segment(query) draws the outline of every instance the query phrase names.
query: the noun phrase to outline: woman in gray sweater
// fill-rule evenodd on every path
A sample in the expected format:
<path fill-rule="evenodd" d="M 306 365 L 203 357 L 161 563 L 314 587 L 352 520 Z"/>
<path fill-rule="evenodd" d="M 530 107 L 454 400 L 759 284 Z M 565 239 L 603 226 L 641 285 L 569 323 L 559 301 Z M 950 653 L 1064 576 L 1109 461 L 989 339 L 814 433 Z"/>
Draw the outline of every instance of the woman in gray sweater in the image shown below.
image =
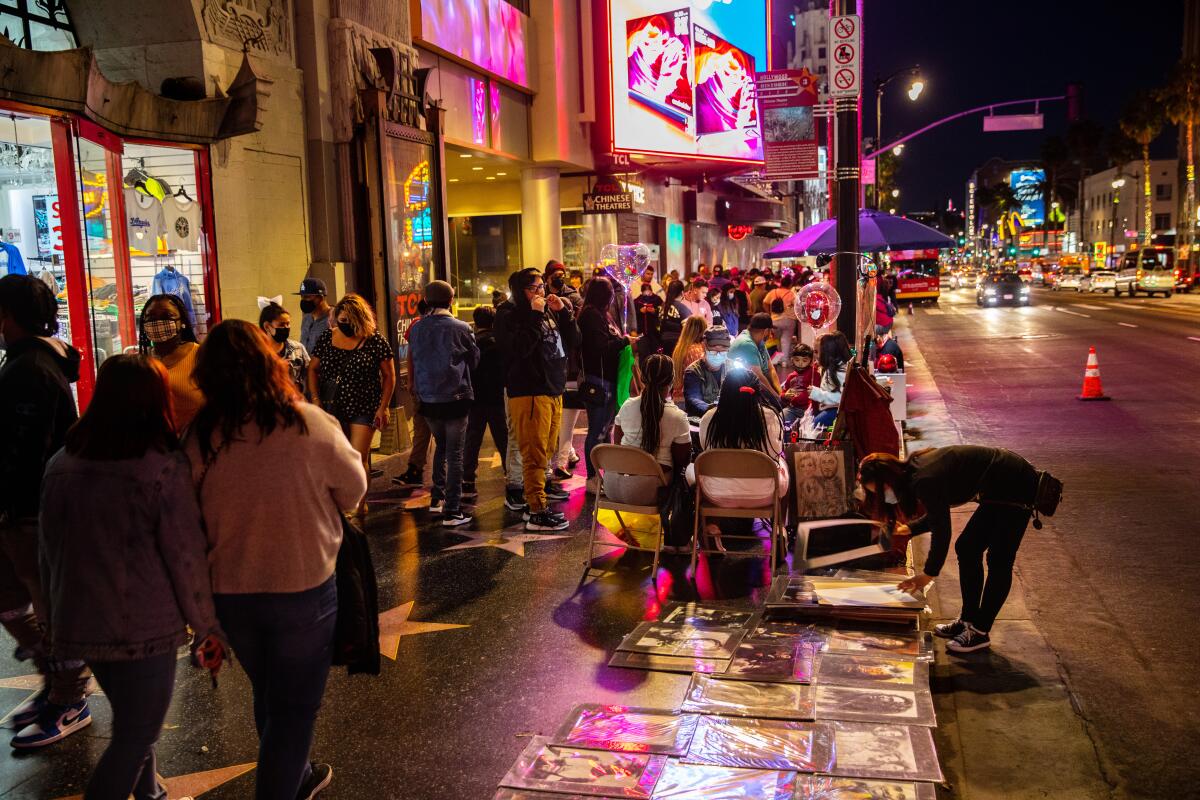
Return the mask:
<path fill-rule="evenodd" d="M 43 482 L 40 527 L 41 568 L 51 630 L 50 655 L 55 660 L 84 660 L 90 665 L 113 710 L 112 738 L 86 789 L 86 800 L 133 797 L 137 800 L 165 798 L 167 793 L 157 780 L 154 748 L 172 697 L 178 647 L 191 642 L 194 648 L 219 649 L 224 638 L 216 619 L 210 587 L 205 538 L 193 488 L 189 463 L 180 450 L 174 428 L 166 369 L 159 360 L 138 354 L 107 358 L 99 372 L 94 396 L 82 419 L 68 432 L 64 448 L 49 461 Z"/>

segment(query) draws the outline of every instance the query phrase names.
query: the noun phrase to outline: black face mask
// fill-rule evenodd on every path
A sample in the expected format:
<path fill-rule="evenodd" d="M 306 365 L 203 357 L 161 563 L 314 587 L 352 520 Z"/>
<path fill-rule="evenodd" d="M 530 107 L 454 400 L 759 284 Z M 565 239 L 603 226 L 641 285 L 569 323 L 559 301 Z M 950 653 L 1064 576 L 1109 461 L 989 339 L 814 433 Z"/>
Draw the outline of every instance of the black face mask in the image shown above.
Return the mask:
<path fill-rule="evenodd" d="M 340 332 L 345 336 L 349 338 L 356 338 L 356 333 L 354 327 L 349 323 L 339 322 L 337 326 Z"/>
<path fill-rule="evenodd" d="M 288 340 L 290 333 L 290 327 L 279 327 L 274 329 L 273 336 L 274 341 L 281 344 L 284 343 Z"/>
<path fill-rule="evenodd" d="M 313 312 L 317 307 L 317 302 L 312 300 L 300 300 L 299 307 L 302 312 L 306 314 Z"/>

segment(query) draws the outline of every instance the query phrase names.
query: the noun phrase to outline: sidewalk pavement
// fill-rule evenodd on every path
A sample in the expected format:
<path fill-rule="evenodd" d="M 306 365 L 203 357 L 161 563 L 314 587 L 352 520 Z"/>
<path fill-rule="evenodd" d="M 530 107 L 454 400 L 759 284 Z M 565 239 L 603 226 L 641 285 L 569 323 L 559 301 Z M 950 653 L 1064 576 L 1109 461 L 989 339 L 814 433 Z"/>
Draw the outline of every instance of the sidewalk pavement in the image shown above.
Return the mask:
<path fill-rule="evenodd" d="M 1058 800 L 1106 800 L 1114 795 L 1110 782 L 1105 779 L 1096 748 L 1064 682 L 1056 654 L 1031 620 L 1021 579 L 1019 558 L 1012 591 L 992 633 L 992 648 L 963 657 L 948 655 L 940 639 L 931 679 L 939 724 L 934 733 L 951 797 L 967 800 L 1054 798 Z M 896 329 L 905 357 L 908 397 L 907 452 L 923 449 L 969 442 L 956 420 L 951 418 L 932 375 L 909 328 Z M 956 619 L 960 608 L 957 563 L 952 553 L 938 579 L 927 591 L 936 623 Z M 975 508 L 967 506 L 954 510 L 952 517 L 956 537 Z M 914 541 L 915 558 L 922 563 L 928 546 L 926 534 Z"/>

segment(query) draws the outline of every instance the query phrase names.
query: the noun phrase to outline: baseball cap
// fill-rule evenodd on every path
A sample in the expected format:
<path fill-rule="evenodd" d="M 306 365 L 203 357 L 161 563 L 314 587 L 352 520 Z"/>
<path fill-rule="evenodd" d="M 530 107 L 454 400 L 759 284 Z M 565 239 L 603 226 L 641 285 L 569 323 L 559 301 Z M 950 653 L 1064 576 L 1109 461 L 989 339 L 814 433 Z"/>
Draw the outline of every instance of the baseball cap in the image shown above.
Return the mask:
<path fill-rule="evenodd" d="M 727 328 L 723 327 L 712 326 L 705 331 L 704 338 L 706 347 L 723 346 L 727 348 L 730 346 L 730 337 Z"/>
<path fill-rule="evenodd" d="M 753 281 L 753 285 L 766 285 L 767 282 L 765 277 L 761 276 L 757 276 Z"/>
<path fill-rule="evenodd" d="M 325 282 L 319 279 L 313 278 L 305 278 L 302 282 L 299 289 L 295 294 L 300 295 L 318 295 L 323 296 L 327 295 L 327 288 Z"/>

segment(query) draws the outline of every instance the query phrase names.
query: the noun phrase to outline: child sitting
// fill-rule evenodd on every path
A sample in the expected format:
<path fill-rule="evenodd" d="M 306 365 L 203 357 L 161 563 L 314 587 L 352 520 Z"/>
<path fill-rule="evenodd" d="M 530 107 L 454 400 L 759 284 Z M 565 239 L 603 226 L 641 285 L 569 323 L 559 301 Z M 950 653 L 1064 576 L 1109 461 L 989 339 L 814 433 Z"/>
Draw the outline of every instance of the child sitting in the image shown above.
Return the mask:
<path fill-rule="evenodd" d="M 790 362 L 792 370 L 784 380 L 782 396 L 784 407 L 784 420 L 786 425 L 790 427 L 802 417 L 809 404 L 809 389 L 816 381 L 816 368 L 813 362 L 814 356 L 812 348 L 806 344 L 800 344 L 793 348 L 790 358 Z"/>

